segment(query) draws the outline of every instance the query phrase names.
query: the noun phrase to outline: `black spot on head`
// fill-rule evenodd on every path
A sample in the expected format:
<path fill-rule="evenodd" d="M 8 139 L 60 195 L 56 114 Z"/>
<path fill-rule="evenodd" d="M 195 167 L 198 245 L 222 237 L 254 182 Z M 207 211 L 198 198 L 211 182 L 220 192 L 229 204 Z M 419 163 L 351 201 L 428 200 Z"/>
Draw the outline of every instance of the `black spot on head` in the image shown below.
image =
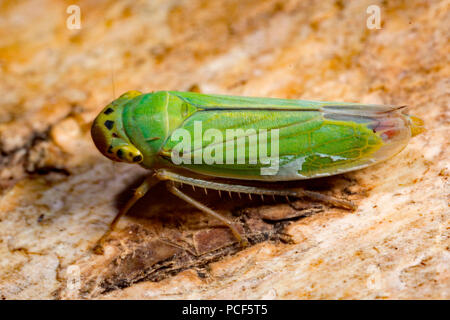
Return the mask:
<path fill-rule="evenodd" d="M 112 113 L 113 111 L 114 113 L 114 109 L 110 108 L 109 108 L 105 110 L 104 113 L 105 114 L 107 115 Z"/>
<path fill-rule="evenodd" d="M 142 156 L 140 155 L 138 155 L 133 158 L 133 162 L 140 162 L 142 160 Z"/>
<path fill-rule="evenodd" d="M 123 152 L 120 148 L 117 152 L 117 154 L 118 158 L 122 159 L 123 155 Z"/>
<path fill-rule="evenodd" d="M 114 124 L 114 121 L 110 120 L 106 120 L 104 123 L 105 127 L 109 129 L 110 130 L 111 130 Z"/>
<path fill-rule="evenodd" d="M 107 151 L 108 153 L 112 153 L 112 146 L 109 146 L 108 150 Z"/>
<path fill-rule="evenodd" d="M 117 133 L 113 132 L 112 135 L 113 137 L 117 137 L 118 136 Z"/>

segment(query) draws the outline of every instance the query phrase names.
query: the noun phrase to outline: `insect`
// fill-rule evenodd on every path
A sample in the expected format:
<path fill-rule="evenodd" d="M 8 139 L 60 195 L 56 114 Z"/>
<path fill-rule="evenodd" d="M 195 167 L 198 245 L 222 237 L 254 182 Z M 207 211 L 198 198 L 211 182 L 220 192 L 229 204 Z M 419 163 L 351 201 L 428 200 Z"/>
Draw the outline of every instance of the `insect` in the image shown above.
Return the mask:
<path fill-rule="evenodd" d="M 350 202 L 307 190 L 275 188 L 270 182 L 307 179 L 334 175 L 366 167 L 387 159 L 401 151 L 411 138 L 424 130 L 422 119 L 406 114 L 406 107 L 266 98 L 212 95 L 189 92 L 163 91 L 145 94 L 130 90 L 106 106 L 93 122 L 91 132 L 94 143 L 100 152 L 111 160 L 138 164 L 150 171 L 148 178 L 137 189 L 134 195 L 116 216 L 95 249 L 101 252 L 101 245 L 121 217 L 152 187 L 163 180 L 170 192 L 208 214 L 218 219 L 230 228 L 235 237 L 245 246 L 247 241 L 238 231 L 232 222 L 180 190 L 179 185 L 185 184 L 201 188 L 249 195 L 299 197 L 305 197 L 354 210 L 354 205 Z M 251 186 L 243 180 L 262 181 L 265 186 Z"/>

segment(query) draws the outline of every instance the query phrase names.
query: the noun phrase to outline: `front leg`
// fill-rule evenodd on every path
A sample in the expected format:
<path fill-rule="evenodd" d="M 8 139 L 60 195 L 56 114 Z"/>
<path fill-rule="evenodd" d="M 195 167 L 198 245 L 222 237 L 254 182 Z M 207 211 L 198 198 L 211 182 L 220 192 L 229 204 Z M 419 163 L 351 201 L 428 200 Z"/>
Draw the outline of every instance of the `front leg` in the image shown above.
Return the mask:
<path fill-rule="evenodd" d="M 99 254 L 103 254 L 104 250 L 103 249 L 103 244 L 106 239 L 115 228 L 117 224 L 121 217 L 125 215 L 135 203 L 147 193 L 149 189 L 156 185 L 160 181 L 155 173 L 153 173 L 147 177 L 141 185 L 136 189 L 132 198 L 128 200 L 126 204 L 119 212 L 115 217 L 111 223 L 108 229 L 97 242 L 93 249 L 94 253 Z"/>

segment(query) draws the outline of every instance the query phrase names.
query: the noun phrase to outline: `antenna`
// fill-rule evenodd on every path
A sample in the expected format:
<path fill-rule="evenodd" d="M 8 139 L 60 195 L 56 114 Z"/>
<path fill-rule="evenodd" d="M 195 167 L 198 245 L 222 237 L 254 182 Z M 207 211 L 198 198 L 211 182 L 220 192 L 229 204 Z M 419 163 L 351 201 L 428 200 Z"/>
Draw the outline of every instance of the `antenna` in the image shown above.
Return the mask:
<path fill-rule="evenodd" d="M 110 59 L 111 75 L 111 80 L 113 95 L 113 99 L 111 100 L 115 100 L 116 96 L 115 89 L 115 79 L 114 68 L 111 56 Z"/>

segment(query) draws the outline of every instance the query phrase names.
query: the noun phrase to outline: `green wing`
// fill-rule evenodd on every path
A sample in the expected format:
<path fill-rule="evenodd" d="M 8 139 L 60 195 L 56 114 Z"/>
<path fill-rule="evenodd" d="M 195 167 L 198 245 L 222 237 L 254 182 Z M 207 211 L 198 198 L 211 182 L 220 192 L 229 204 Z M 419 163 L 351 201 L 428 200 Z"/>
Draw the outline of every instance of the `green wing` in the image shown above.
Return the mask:
<path fill-rule="evenodd" d="M 181 124 L 172 128 L 160 152 L 161 156 L 168 160 L 179 140 L 171 140 L 176 129 L 183 129 L 191 135 L 191 149 L 182 151 L 186 157 L 192 157 L 200 151 L 204 152 L 209 148 L 223 149 L 222 163 L 208 164 L 194 164 L 193 157 L 191 164 L 181 163 L 179 166 L 198 173 L 229 178 L 260 180 L 294 180 L 325 176 L 358 169 L 379 161 L 391 156 L 403 148 L 409 138 L 403 115 L 394 106 L 366 105 L 344 103 L 226 96 L 179 92 L 169 92 L 172 98 L 178 97 L 191 111 Z M 273 175 L 261 175 L 261 169 L 270 166 L 259 161 L 254 164 L 249 163 L 255 151 L 251 146 L 252 137 L 256 138 L 261 129 L 269 130 L 278 129 L 279 149 L 277 160 L 278 171 Z M 214 129 L 222 135 L 223 140 L 208 140 L 194 134 L 196 124 L 201 124 L 202 134 L 209 129 Z M 245 138 L 244 163 L 238 164 L 236 140 L 240 138 Z M 227 164 L 225 159 L 227 143 L 234 143 L 234 160 L 232 164 Z M 235 137 L 227 139 L 227 130 L 242 129 Z M 267 143 L 269 154 L 272 140 L 269 133 Z"/>

